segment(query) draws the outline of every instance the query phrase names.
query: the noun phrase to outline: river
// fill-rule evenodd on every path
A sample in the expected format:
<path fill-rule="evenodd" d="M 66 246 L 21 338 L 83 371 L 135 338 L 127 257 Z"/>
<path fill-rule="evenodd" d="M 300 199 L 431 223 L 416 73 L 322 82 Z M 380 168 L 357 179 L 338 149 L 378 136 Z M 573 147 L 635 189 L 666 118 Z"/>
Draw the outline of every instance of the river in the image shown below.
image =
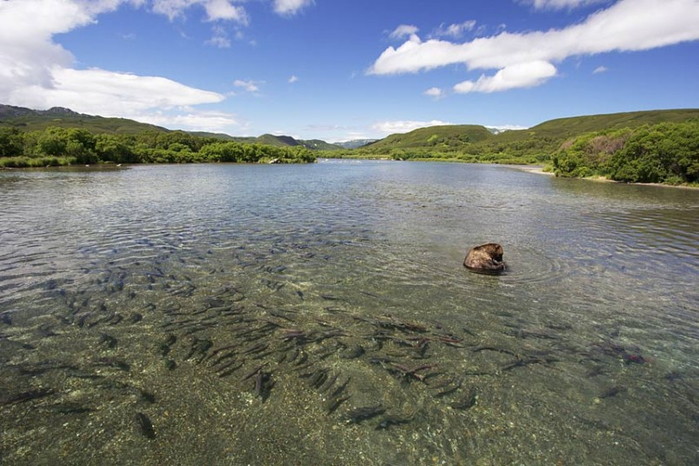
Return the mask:
<path fill-rule="evenodd" d="M 0 172 L 0 462 L 7 464 L 376 464 L 539 464 L 690 465 L 699 461 L 699 190 L 558 179 L 505 167 L 463 164 L 332 160 L 310 165 L 185 165 Z M 503 244 L 508 271 L 499 277 L 472 273 L 461 265 L 468 248 L 487 241 Z"/>

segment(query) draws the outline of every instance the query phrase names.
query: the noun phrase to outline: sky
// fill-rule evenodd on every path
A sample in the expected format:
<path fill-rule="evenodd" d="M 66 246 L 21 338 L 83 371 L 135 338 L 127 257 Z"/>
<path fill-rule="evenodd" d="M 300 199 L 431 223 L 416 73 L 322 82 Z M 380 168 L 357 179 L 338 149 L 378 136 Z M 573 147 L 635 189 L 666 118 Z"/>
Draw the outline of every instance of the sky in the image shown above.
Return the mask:
<path fill-rule="evenodd" d="M 501 129 L 530 127 L 547 120 L 571 116 L 658 109 L 699 108 L 699 0 L 0 0 L 0 103 L 39 109 L 57 106 L 92 115 L 129 118 L 174 129 L 220 132 L 236 136 L 256 136 L 266 133 L 333 142 L 386 136 L 426 126 L 446 124 L 478 124 Z"/>

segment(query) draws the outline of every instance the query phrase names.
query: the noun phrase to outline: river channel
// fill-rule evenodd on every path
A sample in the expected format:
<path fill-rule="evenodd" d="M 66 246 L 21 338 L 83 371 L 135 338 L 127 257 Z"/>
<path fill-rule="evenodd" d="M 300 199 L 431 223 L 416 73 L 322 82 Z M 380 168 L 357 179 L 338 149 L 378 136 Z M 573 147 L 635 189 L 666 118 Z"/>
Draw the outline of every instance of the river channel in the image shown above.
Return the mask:
<path fill-rule="evenodd" d="M 0 171 L 0 464 L 366 465 L 493 465 L 516 464 L 699 465 L 699 190 L 560 179 L 505 167 L 468 164 L 325 160 L 311 165 L 188 165 Z M 498 276 L 471 273 L 461 265 L 468 248 L 488 241 L 503 244 L 508 271 Z"/>

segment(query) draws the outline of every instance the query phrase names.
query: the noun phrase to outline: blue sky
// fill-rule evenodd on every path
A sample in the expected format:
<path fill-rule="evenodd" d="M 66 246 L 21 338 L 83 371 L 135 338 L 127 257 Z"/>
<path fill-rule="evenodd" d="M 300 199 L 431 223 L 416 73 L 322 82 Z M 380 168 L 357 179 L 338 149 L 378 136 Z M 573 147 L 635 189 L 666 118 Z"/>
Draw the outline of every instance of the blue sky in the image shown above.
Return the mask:
<path fill-rule="evenodd" d="M 0 103 L 43 109 L 61 105 L 83 113 L 131 118 L 175 129 L 215 131 L 236 135 L 284 134 L 304 139 L 344 140 L 379 137 L 436 124 L 481 124 L 494 127 L 529 127 L 549 119 L 579 115 L 654 109 L 699 108 L 699 0 L 153 0 L 5 0 L 0 3 Z"/>

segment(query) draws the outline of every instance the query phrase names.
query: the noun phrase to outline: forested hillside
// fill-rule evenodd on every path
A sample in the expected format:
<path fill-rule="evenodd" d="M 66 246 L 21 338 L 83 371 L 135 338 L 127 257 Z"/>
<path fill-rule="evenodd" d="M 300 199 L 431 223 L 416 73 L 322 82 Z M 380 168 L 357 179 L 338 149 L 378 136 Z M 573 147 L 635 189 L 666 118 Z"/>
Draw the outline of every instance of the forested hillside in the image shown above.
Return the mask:
<path fill-rule="evenodd" d="M 24 132 L 14 127 L 0 128 L 0 167 L 38 167 L 76 164 L 113 163 L 182 163 L 205 162 L 236 162 L 257 163 L 261 162 L 290 163 L 307 163 L 316 161 L 314 153 L 303 146 L 281 147 L 259 144 L 246 144 L 233 141 L 226 141 L 213 137 L 200 137 L 180 131 L 166 132 L 151 130 L 142 132 L 136 135 L 124 134 L 93 133 L 81 128 L 50 127 L 42 131 Z"/>

